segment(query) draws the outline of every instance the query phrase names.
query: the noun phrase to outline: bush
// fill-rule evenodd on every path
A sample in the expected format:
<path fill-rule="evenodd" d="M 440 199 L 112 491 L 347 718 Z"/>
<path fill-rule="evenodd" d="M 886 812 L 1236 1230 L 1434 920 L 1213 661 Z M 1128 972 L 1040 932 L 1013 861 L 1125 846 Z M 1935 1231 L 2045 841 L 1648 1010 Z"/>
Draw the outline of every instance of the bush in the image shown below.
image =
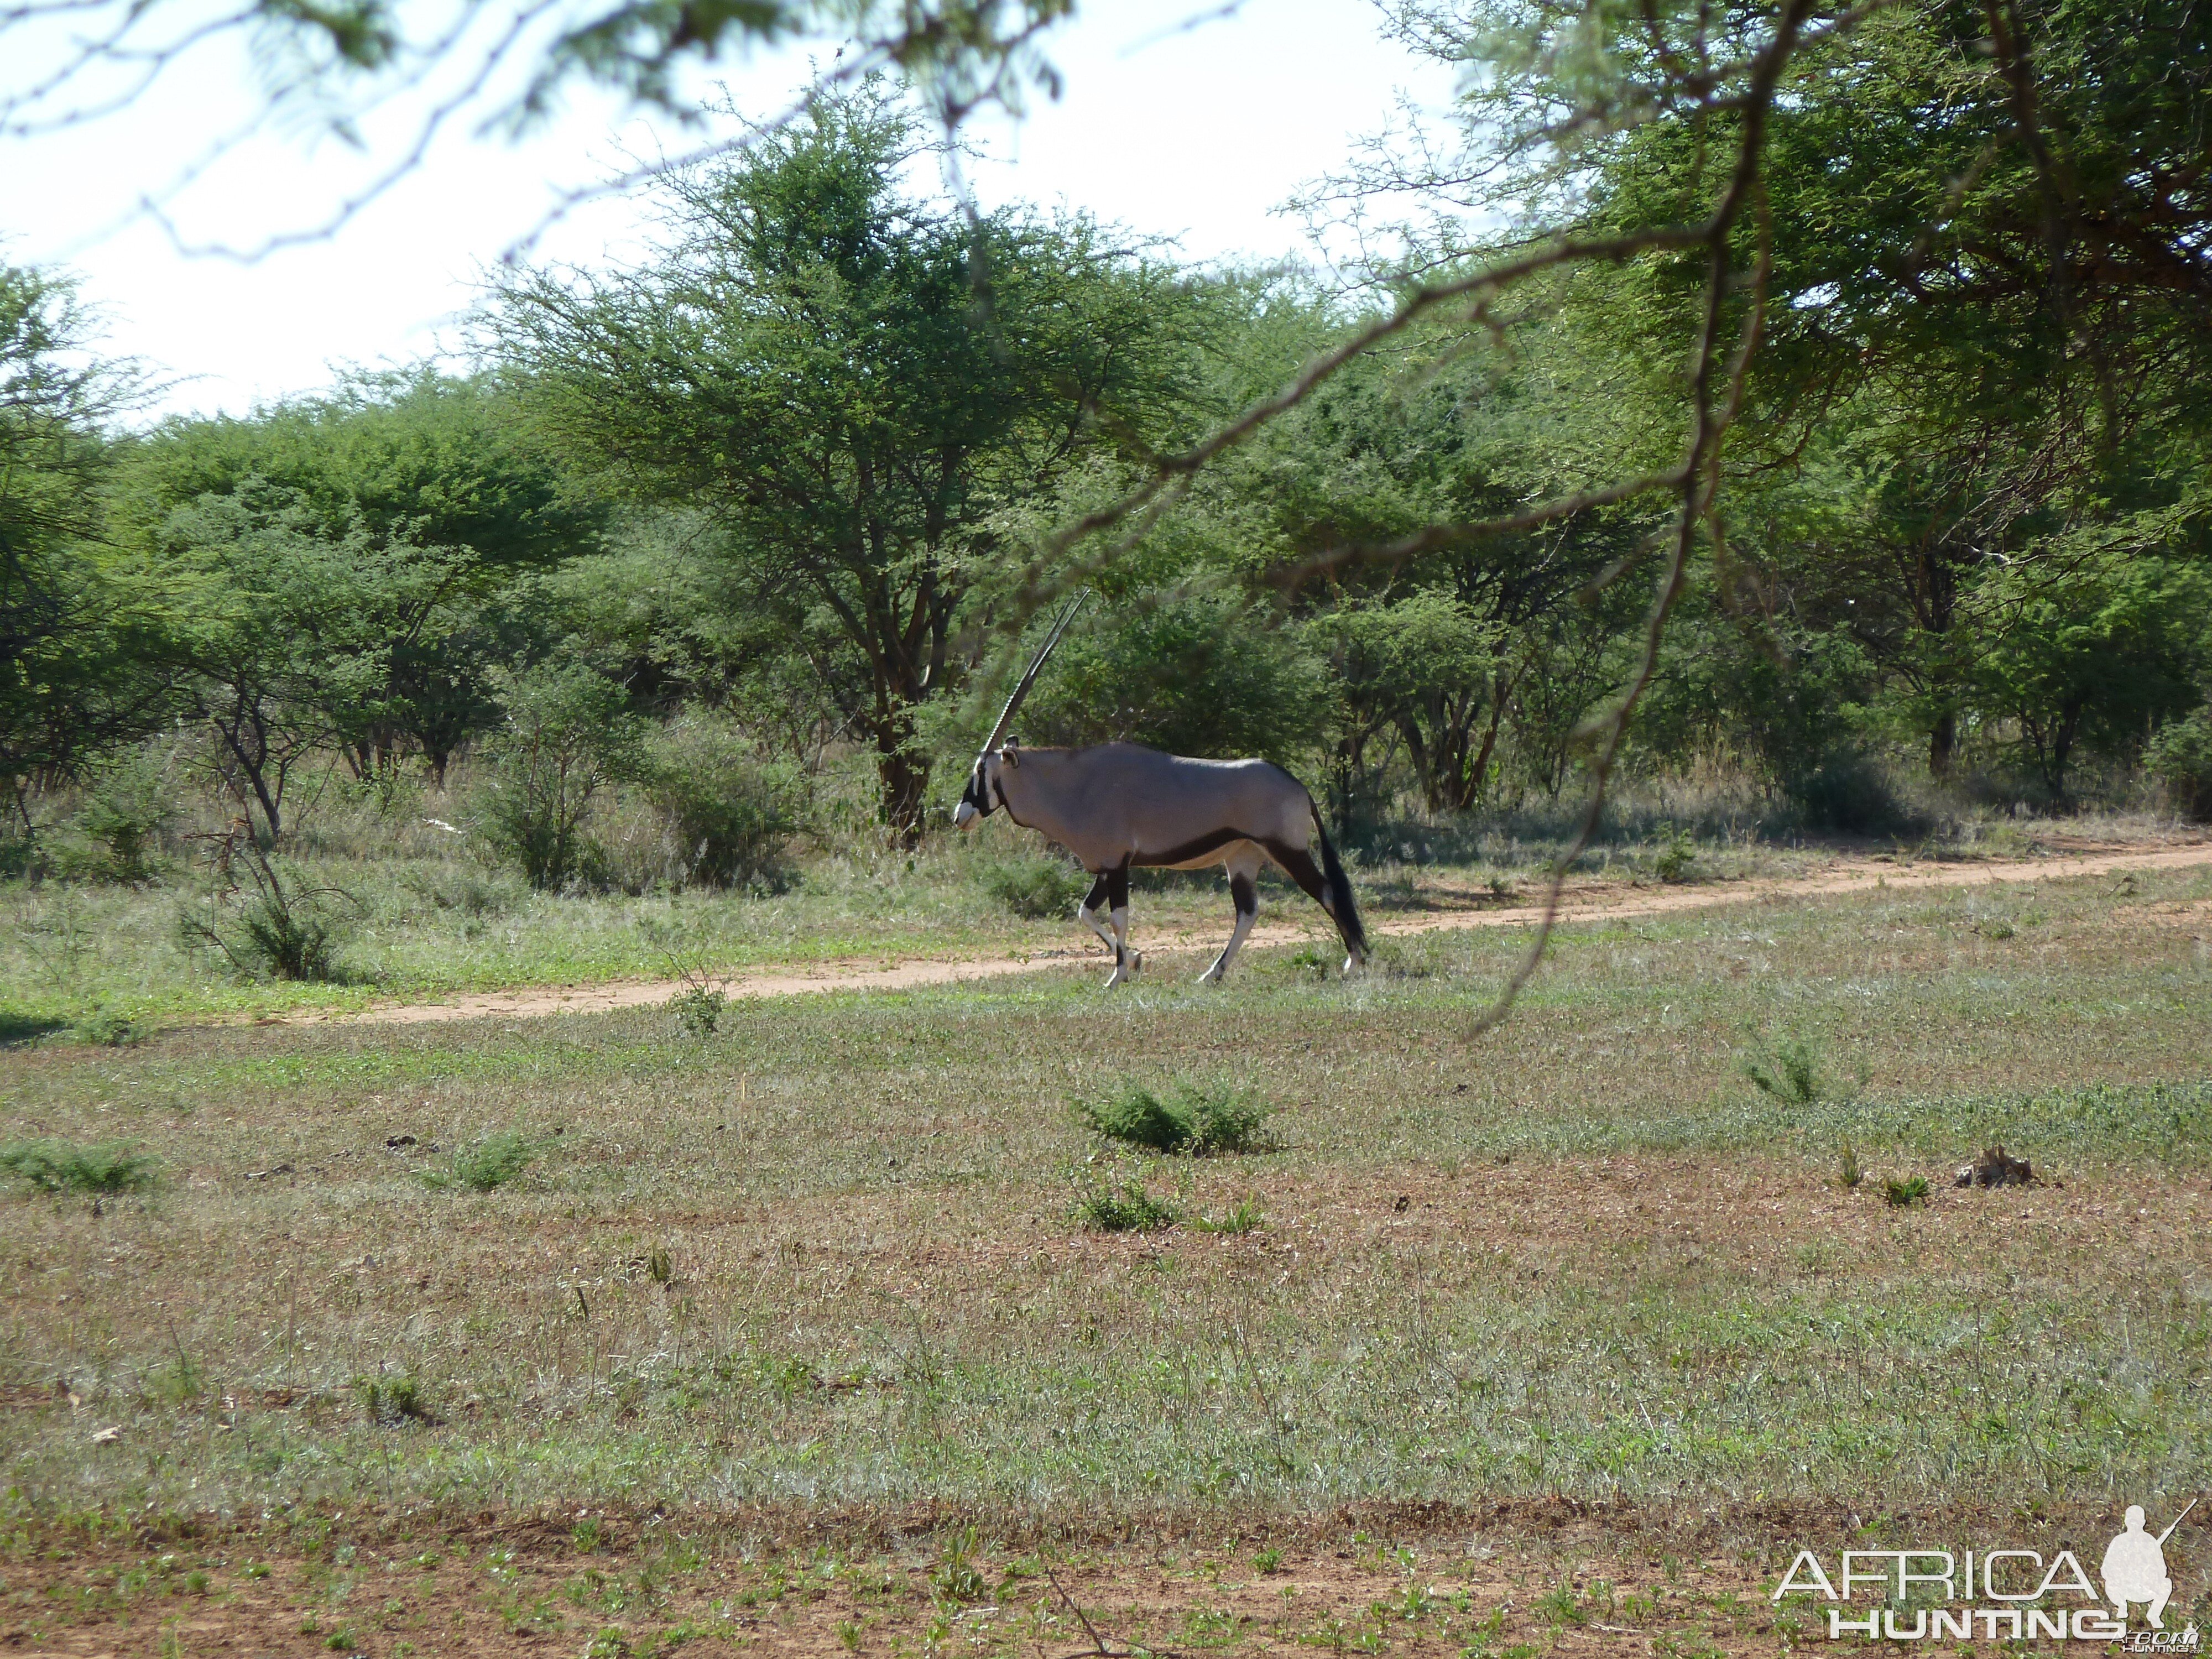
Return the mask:
<path fill-rule="evenodd" d="M 331 913 L 331 900 L 348 898 L 339 889 L 308 886 L 295 874 L 289 881 L 275 863 L 248 842 L 247 868 L 256 891 L 241 905 L 236 937 L 186 910 L 179 918 L 179 929 L 188 946 L 214 945 L 241 975 L 265 974 L 276 980 L 326 983 L 339 976 L 335 956 L 342 940 L 342 921 Z"/>
<path fill-rule="evenodd" d="M 1038 856 L 1006 859 L 987 866 L 981 877 L 985 889 L 997 903 L 1015 915 L 1028 919 L 1066 918 L 1091 887 L 1091 878 L 1062 860 Z"/>
<path fill-rule="evenodd" d="M 1777 1045 L 1771 1054 L 1753 1055 L 1739 1061 L 1741 1073 L 1764 1093 L 1790 1105 L 1809 1105 L 1820 1098 L 1824 1091 L 1818 1053 L 1813 1045 L 1802 1039 L 1788 1039 Z"/>
<path fill-rule="evenodd" d="M 150 878 L 145 855 L 173 813 L 173 799 L 160 763 L 143 755 L 112 770 L 92 787 L 74 820 L 74 829 L 105 850 L 101 867 L 88 872 L 113 881 L 137 884 Z"/>
<path fill-rule="evenodd" d="M 1158 1152 L 1197 1156 L 1266 1151 L 1274 1145 L 1265 1127 L 1273 1109 L 1259 1104 L 1249 1091 L 1223 1085 L 1175 1084 L 1164 1092 L 1125 1081 L 1103 1100 L 1077 1102 L 1078 1115 L 1092 1130 L 1110 1139 Z"/>
<path fill-rule="evenodd" d="M 605 884 L 606 854 L 584 833 L 584 823 L 592 799 L 605 786 L 644 770 L 641 729 L 620 686 L 587 667 L 573 665 L 505 674 L 498 681 L 505 720 L 484 746 L 491 763 L 490 780 L 479 809 L 480 825 L 494 850 L 520 868 L 532 886 L 544 890 Z"/>
<path fill-rule="evenodd" d="M 1117 1190 L 1112 1183 L 1101 1184 L 1079 1197 L 1075 1208 L 1076 1218 L 1082 1225 L 1098 1231 L 1156 1231 L 1176 1225 L 1180 1217 L 1171 1206 L 1152 1197 L 1139 1181 L 1123 1182 Z"/>
<path fill-rule="evenodd" d="M 37 1189 L 52 1193 L 69 1192 L 108 1194 L 142 1189 L 155 1183 L 161 1167 L 159 1160 L 133 1151 L 126 1143 L 116 1142 L 85 1146 L 50 1139 L 0 1146 L 0 1170 Z"/>
<path fill-rule="evenodd" d="M 1831 755 L 1786 781 L 1784 790 L 1807 829 L 1844 835 L 1869 836 L 1906 826 L 1909 819 L 1878 763 L 1861 753 L 1847 752 Z"/>
<path fill-rule="evenodd" d="M 676 879 L 720 888 L 777 884 L 785 846 L 801 828 L 806 781 L 797 766 L 763 758 L 744 733 L 726 719 L 693 714 L 656 733 L 648 748 L 647 796 L 665 821 Z"/>
<path fill-rule="evenodd" d="M 458 1187 L 481 1193 L 493 1191 L 519 1176 L 535 1158 L 536 1148 L 517 1130 L 498 1131 L 454 1153 L 447 1170 L 427 1171 L 421 1176 L 425 1184 L 437 1190 Z"/>
<path fill-rule="evenodd" d="M 2161 784 L 2175 811 L 2192 822 L 2212 823 L 2212 708 L 2207 708 L 2161 727 L 2145 752 L 2145 770 Z"/>

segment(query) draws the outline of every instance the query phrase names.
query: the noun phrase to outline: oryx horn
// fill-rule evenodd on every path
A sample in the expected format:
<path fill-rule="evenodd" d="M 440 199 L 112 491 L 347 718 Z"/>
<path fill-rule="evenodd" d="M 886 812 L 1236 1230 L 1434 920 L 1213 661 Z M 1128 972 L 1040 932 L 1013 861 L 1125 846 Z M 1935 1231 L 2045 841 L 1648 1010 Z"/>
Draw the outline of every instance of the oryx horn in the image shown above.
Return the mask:
<path fill-rule="evenodd" d="M 988 755 L 997 749 L 1019 706 L 1072 619 L 1090 592 L 1089 588 L 1079 589 L 1058 619 L 1047 639 L 1005 705 L 981 753 Z"/>

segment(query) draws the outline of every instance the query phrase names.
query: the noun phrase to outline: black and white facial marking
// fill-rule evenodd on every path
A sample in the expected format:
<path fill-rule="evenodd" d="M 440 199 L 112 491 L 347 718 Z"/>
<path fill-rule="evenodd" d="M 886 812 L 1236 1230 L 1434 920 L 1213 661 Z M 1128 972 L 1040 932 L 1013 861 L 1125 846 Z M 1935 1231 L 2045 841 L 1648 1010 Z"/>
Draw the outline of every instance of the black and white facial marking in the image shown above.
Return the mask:
<path fill-rule="evenodd" d="M 988 769 L 994 757 L 988 755 L 979 757 L 973 769 L 966 787 L 954 811 L 956 827 L 964 828 L 981 817 L 988 816 L 998 804 L 993 798 Z"/>

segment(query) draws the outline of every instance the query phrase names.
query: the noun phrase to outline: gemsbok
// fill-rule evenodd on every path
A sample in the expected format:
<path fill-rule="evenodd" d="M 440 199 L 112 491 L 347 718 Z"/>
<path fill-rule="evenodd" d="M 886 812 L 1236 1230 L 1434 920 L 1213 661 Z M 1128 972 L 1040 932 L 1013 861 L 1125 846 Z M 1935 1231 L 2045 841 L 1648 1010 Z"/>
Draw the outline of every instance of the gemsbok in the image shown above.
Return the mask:
<path fill-rule="evenodd" d="M 1012 821 L 1066 847 L 1096 879 L 1078 915 L 1115 952 L 1109 989 L 1133 977 L 1143 959 L 1127 945 L 1128 872 L 1136 866 L 1196 869 L 1222 865 L 1228 874 L 1236 915 L 1232 935 L 1200 982 L 1220 981 L 1241 949 L 1256 916 L 1256 876 L 1265 862 L 1274 864 L 1328 912 L 1346 948 L 1346 972 L 1363 962 L 1367 945 L 1350 884 L 1309 792 L 1285 770 L 1261 759 L 1216 760 L 1187 758 L 1119 741 L 1077 749 L 1024 748 L 1007 735 L 1012 717 L 1084 596 L 1077 594 L 1010 697 L 971 771 L 953 819 L 963 829 L 1002 808 Z M 1098 917 L 1102 902 L 1106 906 L 1111 931 Z"/>

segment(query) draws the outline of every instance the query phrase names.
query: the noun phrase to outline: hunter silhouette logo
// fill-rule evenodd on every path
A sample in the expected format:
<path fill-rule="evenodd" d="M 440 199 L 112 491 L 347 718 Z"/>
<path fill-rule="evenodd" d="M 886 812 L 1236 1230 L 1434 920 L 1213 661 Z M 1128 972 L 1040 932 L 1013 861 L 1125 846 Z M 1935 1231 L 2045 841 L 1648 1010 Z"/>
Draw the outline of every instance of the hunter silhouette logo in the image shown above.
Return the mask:
<path fill-rule="evenodd" d="M 2148 1620 L 2154 1628 L 2164 1629 L 2163 1613 L 2173 1589 L 2163 1557 L 2163 1544 L 2197 1502 L 2194 1498 L 2172 1524 L 2154 1538 L 2145 1532 L 2145 1510 L 2139 1505 L 2130 1506 L 2124 1513 L 2124 1531 L 2112 1539 L 2105 1553 L 2100 1570 L 2107 1596 L 2122 1620 L 2128 1619 L 2130 1602 L 2147 1602 Z"/>
<path fill-rule="evenodd" d="M 2050 1557 L 2027 1548 L 1955 1551 L 1940 1547 L 1856 1549 L 1842 1552 L 1832 1576 L 1816 1552 L 1801 1550 L 1773 1593 L 1775 1601 L 1792 1594 L 1814 1595 L 1832 1604 L 1826 1610 L 1830 1640 L 1853 1635 L 1898 1643 L 1965 1639 L 2112 1643 L 2122 1652 L 2199 1655 L 2203 1639 L 2194 1622 L 2179 1632 L 2167 1631 L 2163 1617 L 2175 1588 L 2164 1556 L 2164 1545 L 2199 1501 L 2193 1498 L 2161 1533 L 2151 1534 L 2141 1505 L 2126 1509 L 2124 1530 L 2112 1539 L 2100 1560 L 2101 1595 L 2082 1561 L 2066 1548 Z M 2130 1631 L 2131 1610 L 2142 1607 L 2148 1628 Z"/>

